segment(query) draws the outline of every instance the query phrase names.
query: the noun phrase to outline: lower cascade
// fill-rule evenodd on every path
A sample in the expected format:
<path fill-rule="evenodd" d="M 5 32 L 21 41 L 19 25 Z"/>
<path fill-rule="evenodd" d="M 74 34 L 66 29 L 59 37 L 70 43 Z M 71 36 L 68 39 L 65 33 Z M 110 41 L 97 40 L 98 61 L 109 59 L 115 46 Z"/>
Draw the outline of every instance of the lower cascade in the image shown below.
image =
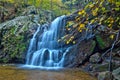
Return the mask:
<path fill-rule="evenodd" d="M 67 48 L 67 50 L 63 52 L 62 49 L 61 45 L 58 43 L 58 39 L 62 36 L 64 35 L 64 31 L 63 31 L 65 23 L 65 19 L 64 21 L 65 16 L 61 16 L 57 18 L 56 18 L 47 29 L 47 27 L 44 27 L 44 29 L 41 35 L 38 35 L 38 33 L 42 30 L 40 24 L 37 29 L 37 30 L 34 34 L 31 40 L 30 39 L 30 44 L 28 50 L 26 58 L 26 66 L 31 67 L 45 68 L 50 69 L 48 68 L 52 69 L 57 68 L 62 68 L 64 66 L 64 62 L 65 56 L 68 50 Z"/>

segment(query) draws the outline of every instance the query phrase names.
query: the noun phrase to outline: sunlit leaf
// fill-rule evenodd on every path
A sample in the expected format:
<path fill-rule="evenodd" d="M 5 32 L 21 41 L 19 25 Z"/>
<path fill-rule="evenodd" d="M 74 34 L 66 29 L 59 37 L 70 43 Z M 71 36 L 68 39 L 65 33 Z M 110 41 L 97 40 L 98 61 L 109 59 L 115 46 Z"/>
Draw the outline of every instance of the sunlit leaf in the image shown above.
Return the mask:
<path fill-rule="evenodd" d="M 73 45 L 74 44 L 77 42 L 73 41 Z"/>
<path fill-rule="evenodd" d="M 114 35 L 112 33 L 109 37 L 112 39 L 114 39 Z"/>
<path fill-rule="evenodd" d="M 80 24 L 79 28 L 80 27 L 81 28 L 85 28 L 85 24 Z"/>
<path fill-rule="evenodd" d="M 93 24 L 95 21 L 94 19 L 93 19 L 89 22 Z"/>
<path fill-rule="evenodd" d="M 80 15 L 81 15 L 85 13 L 85 10 L 82 10 L 77 13 Z"/>

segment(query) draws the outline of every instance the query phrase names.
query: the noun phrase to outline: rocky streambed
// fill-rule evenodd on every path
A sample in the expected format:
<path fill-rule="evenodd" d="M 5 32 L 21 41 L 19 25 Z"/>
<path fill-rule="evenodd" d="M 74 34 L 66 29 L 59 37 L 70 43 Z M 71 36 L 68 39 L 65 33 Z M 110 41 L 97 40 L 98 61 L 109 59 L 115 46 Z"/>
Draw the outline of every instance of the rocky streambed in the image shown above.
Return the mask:
<path fill-rule="evenodd" d="M 98 80 L 87 73 L 85 72 L 84 72 L 79 69 L 69 69 L 53 70 L 45 70 L 35 69 L 31 69 L 19 68 L 15 66 L 17 65 L 0 65 L 0 80 Z"/>

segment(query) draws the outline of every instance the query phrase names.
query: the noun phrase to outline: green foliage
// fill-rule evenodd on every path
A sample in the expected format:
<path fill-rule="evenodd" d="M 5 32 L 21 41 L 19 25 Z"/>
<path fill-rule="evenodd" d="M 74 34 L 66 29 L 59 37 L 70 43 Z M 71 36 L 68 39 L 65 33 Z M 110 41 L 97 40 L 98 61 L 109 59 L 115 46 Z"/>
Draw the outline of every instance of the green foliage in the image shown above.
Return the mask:
<path fill-rule="evenodd" d="M 15 8 L 16 7 L 20 6 L 18 7 L 24 7 L 26 5 L 30 5 L 28 6 L 32 5 L 36 7 L 36 8 L 40 8 L 42 10 L 49 10 L 53 11 L 56 16 L 57 16 L 70 13 L 68 9 L 67 11 L 67 7 L 60 1 L 62 0 L 6 0 L 3 2 L 8 2 L 14 4 Z"/>
<path fill-rule="evenodd" d="M 89 30 L 85 27 L 89 24 L 93 25 L 97 27 L 97 26 L 102 25 L 111 32 L 114 33 L 114 34 L 112 34 L 109 36 L 108 37 L 112 39 L 116 38 L 115 37 L 114 38 L 115 33 L 119 31 L 120 27 L 120 19 L 119 17 L 120 13 L 119 15 L 120 7 L 119 9 L 120 5 L 120 2 L 117 0 L 93 0 L 89 1 L 84 4 L 87 4 L 82 7 L 83 8 L 79 7 L 82 8 L 73 14 L 74 16 L 75 14 L 75 19 L 72 21 L 76 24 L 72 25 L 74 27 L 70 27 L 65 30 L 70 31 L 68 30 L 76 32 L 76 34 L 82 33 L 83 31 L 87 30 Z M 103 48 L 105 44 L 104 44 L 102 40 L 97 36 L 98 40 L 99 42 L 100 40 L 100 44 L 102 48 Z M 69 36 L 69 39 L 67 38 L 68 41 L 72 35 L 73 37 L 73 34 Z M 107 31 L 106 33 L 108 33 Z M 68 35 L 67 33 L 66 35 Z M 69 21 L 68 22 L 69 24 Z"/>
<path fill-rule="evenodd" d="M 13 28 L 10 28 L 10 30 L 7 30 L 7 31 L 4 35 L 2 39 L 2 43 L 0 43 L 4 46 L 3 53 L 3 54 L 7 54 L 8 56 L 5 58 L 3 58 L 3 62 L 8 62 L 8 61 L 13 59 L 16 58 L 22 58 L 22 56 L 21 56 L 24 52 L 26 48 L 26 43 L 24 41 L 24 36 L 20 35 L 16 35 L 14 31 L 15 31 L 15 27 L 11 27 Z"/>
<path fill-rule="evenodd" d="M 79 15 L 78 17 L 81 18 L 81 17 L 85 17 L 86 19 L 86 21 L 90 22 L 92 24 L 98 24 L 106 26 L 111 29 L 118 29 L 119 27 L 119 19 L 120 21 L 119 16 L 119 9 L 118 9 L 120 5 L 118 1 L 116 0 L 110 0 L 104 1 L 106 0 L 100 0 L 98 1 L 94 0 L 94 4 L 92 3 L 87 4 L 83 9 L 78 12 Z M 79 14 L 81 11 L 84 11 L 84 14 Z"/>
<path fill-rule="evenodd" d="M 66 6 L 63 4 L 62 4 L 61 0 L 40 0 L 40 4 L 41 5 L 37 6 L 44 10 L 50 10 L 54 12 L 54 14 L 58 16 L 64 14 L 68 14 L 69 12 L 70 11 L 66 10 Z"/>
<path fill-rule="evenodd" d="M 4 61 L 2 62 L 7 63 L 9 59 L 5 58 L 1 59 L 1 61 Z"/>

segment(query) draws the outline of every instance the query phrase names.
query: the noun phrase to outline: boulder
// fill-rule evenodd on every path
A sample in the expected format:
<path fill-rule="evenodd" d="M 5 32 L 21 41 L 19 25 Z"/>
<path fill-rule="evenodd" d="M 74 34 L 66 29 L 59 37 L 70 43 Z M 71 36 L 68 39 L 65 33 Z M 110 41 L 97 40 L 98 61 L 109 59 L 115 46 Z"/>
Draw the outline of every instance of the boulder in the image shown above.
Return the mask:
<path fill-rule="evenodd" d="M 111 72 L 107 71 L 103 72 L 98 73 L 98 78 L 97 76 L 98 80 L 113 80 L 113 76 Z"/>
<path fill-rule="evenodd" d="M 94 49 L 96 44 L 94 40 L 90 40 L 86 41 L 82 40 L 84 41 L 81 41 L 81 43 L 75 45 L 69 48 L 68 52 L 67 53 L 65 58 L 65 62 L 64 66 L 71 67 L 77 67 L 81 65 L 87 61 L 88 58 L 89 60 L 89 58 L 92 53 Z"/>
<path fill-rule="evenodd" d="M 114 70 L 113 71 L 112 73 L 114 77 L 114 80 L 120 80 L 120 67 Z"/>
<path fill-rule="evenodd" d="M 102 50 L 109 47 L 110 45 L 111 47 L 111 42 L 109 41 L 111 41 L 108 36 L 107 34 L 107 36 L 105 35 L 99 34 L 95 36 L 96 38 L 96 40 L 98 48 Z"/>
<path fill-rule="evenodd" d="M 100 62 L 99 58 L 100 60 L 100 53 L 95 53 L 95 54 L 91 56 L 89 61 L 92 63 L 96 63 Z"/>

